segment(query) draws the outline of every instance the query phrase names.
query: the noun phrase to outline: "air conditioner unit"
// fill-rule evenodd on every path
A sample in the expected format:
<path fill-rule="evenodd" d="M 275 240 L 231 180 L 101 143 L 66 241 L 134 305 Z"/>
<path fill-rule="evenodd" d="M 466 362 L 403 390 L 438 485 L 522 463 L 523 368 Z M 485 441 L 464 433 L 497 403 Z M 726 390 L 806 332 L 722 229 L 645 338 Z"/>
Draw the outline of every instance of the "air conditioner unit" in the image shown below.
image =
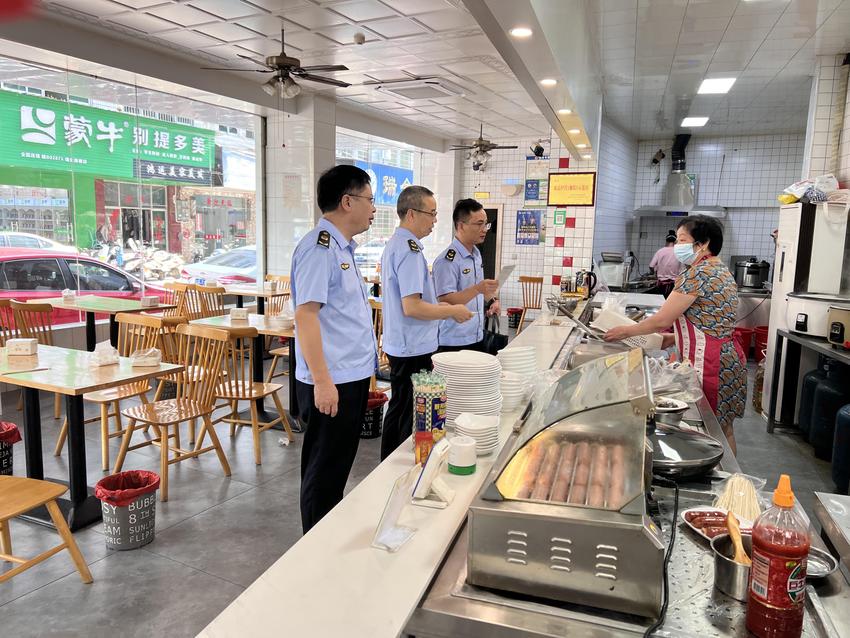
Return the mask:
<path fill-rule="evenodd" d="M 420 100 L 449 97 L 464 96 L 464 91 L 463 87 L 441 78 L 434 77 L 432 78 L 420 78 L 408 80 L 397 80 L 375 83 L 376 90 L 404 100 Z"/>

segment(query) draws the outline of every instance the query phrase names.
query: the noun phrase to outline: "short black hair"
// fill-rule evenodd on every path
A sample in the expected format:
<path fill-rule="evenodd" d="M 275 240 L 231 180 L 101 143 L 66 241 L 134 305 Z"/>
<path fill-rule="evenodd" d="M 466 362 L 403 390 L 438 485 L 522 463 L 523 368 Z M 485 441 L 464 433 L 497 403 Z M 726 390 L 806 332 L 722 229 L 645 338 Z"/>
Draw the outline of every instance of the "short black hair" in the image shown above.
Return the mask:
<path fill-rule="evenodd" d="M 328 213 L 337 209 L 340 205 L 342 197 L 346 194 L 356 193 L 361 190 L 371 182 L 369 174 L 359 167 L 344 164 L 332 167 L 323 173 L 320 177 L 317 184 L 317 204 L 322 213 Z"/>
<path fill-rule="evenodd" d="M 405 188 L 401 193 L 397 201 L 397 213 L 400 219 L 404 219 L 406 214 L 409 209 L 422 209 L 424 198 L 435 194 L 426 187 L 417 185 L 412 185 Z"/>
<path fill-rule="evenodd" d="M 675 243 L 677 239 L 676 232 L 677 231 L 672 230 L 668 230 L 667 234 L 665 238 L 667 243 Z"/>
<path fill-rule="evenodd" d="M 473 213 L 484 209 L 483 205 L 476 200 L 471 198 L 458 200 L 455 205 L 452 216 L 453 225 L 456 229 L 460 222 L 466 222 Z"/>
<path fill-rule="evenodd" d="M 715 256 L 719 255 L 723 245 L 723 225 L 714 218 L 703 215 L 694 215 L 686 218 L 679 222 L 677 228 L 685 228 L 695 241 L 701 243 L 708 243 L 709 251 Z"/>

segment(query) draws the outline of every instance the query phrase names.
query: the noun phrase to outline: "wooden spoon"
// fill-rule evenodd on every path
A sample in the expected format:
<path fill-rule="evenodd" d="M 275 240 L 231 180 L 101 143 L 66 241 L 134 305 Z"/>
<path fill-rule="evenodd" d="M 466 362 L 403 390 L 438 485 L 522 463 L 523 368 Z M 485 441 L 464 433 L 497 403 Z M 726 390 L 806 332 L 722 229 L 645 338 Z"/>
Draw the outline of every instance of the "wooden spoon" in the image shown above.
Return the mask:
<path fill-rule="evenodd" d="M 748 566 L 751 566 L 751 561 L 743 547 L 739 523 L 734 513 L 728 511 L 726 521 L 728 531 L 735 550 L 733 560 L 738 563 Z"/>

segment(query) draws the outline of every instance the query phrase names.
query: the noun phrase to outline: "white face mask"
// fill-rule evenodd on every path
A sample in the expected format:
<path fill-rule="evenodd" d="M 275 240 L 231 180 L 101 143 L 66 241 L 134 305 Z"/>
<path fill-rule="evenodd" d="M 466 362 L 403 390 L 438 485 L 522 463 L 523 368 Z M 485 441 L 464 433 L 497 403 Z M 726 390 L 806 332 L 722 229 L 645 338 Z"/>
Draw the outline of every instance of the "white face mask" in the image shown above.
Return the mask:
<path fill-rule="evenodd" d="M 696 256 L 693 244 L 676 244 L 674 247 L 674 253 L 677 259 L 684 265 L 688 265 L 692 264 Z"/>

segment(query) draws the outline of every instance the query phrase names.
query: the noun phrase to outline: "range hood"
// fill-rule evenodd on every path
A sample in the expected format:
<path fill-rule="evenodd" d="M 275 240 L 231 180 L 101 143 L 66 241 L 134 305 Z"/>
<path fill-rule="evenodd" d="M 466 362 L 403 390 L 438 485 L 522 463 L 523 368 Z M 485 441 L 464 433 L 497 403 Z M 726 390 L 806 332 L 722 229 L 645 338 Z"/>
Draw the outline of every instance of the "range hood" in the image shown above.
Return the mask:
<path fill-rule="evenodd" d="M 683 216 L 699 214 L 723 219 L 726 215 L 726 208 L 718 206 L 699 206 L 695 201 L 693 186 L 686 172 L 686 164 L 684 151 L 690 139 L 690 134 L 680 134 L 675 137 L 672 152 L 672 171 L 667 180 L 663 201 L 660 205 L 654 205 L 642 206 L 634 211 L 635 217 L 646 216 Z"/>

